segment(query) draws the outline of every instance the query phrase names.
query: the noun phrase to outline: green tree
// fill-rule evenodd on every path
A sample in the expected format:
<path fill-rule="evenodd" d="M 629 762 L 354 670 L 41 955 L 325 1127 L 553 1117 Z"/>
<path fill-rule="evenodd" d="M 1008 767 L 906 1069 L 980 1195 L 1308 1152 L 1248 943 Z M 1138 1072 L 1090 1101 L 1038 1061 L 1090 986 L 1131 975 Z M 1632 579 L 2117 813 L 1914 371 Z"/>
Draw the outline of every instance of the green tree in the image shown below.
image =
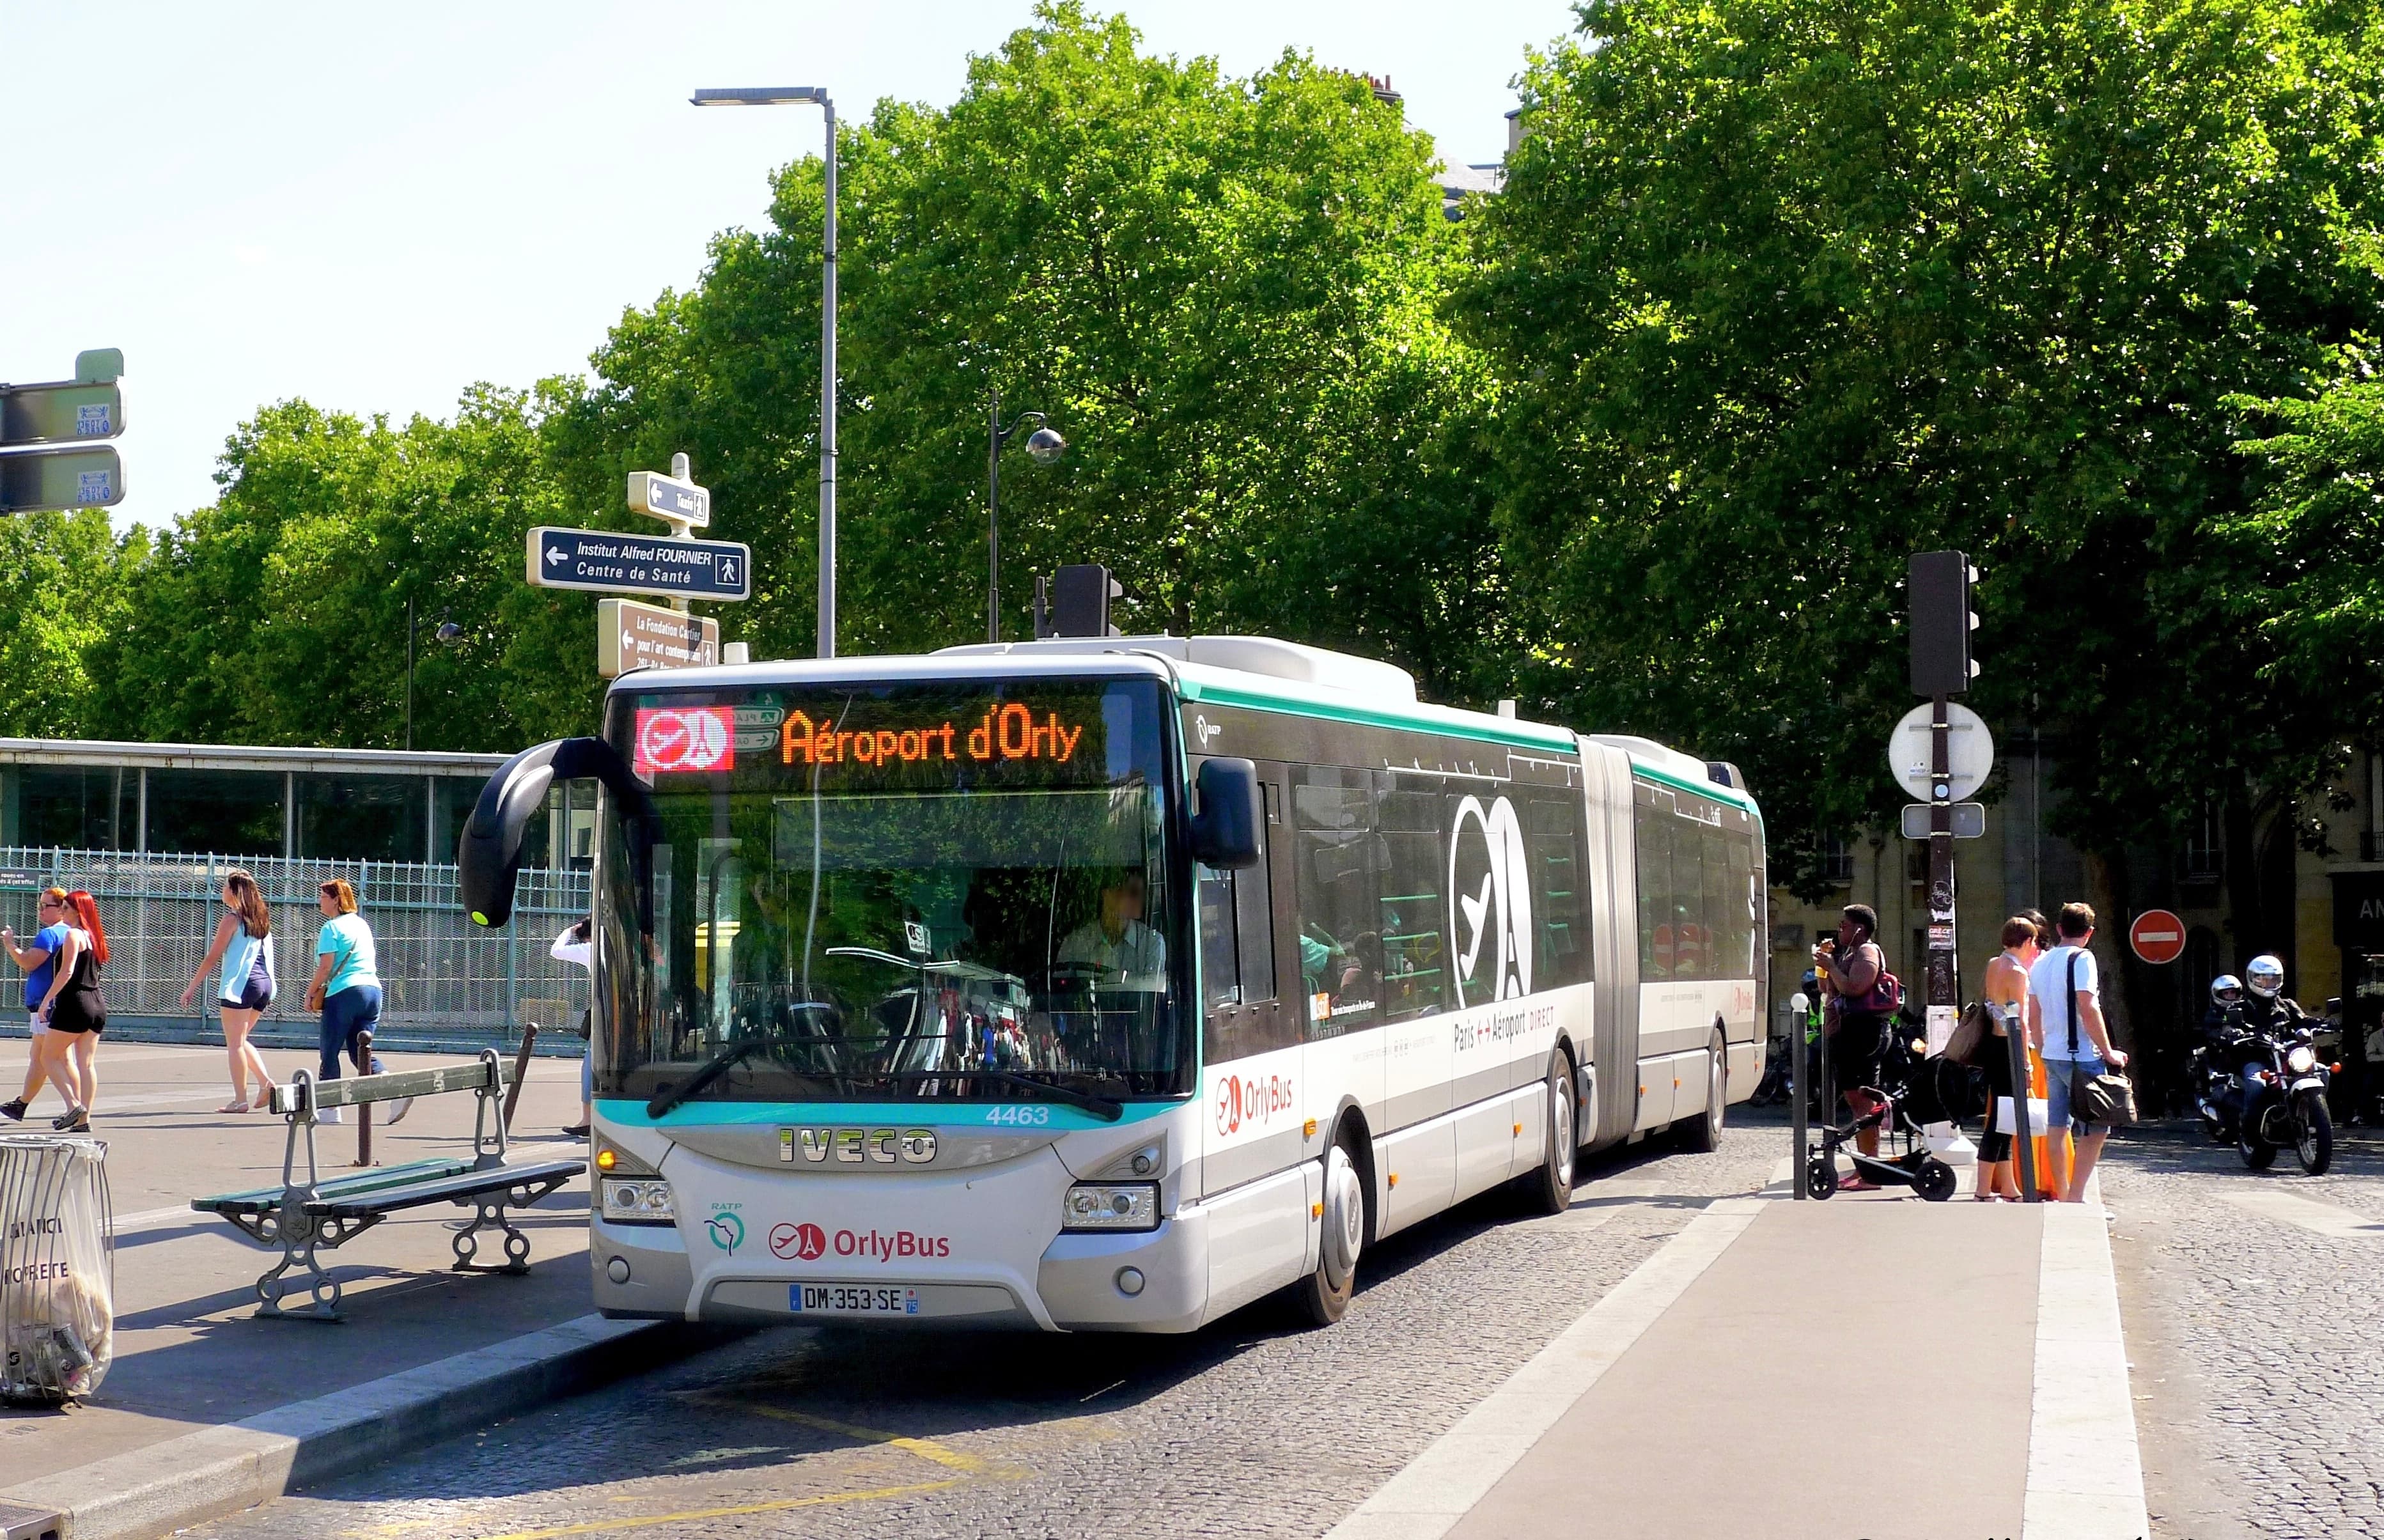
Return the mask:
<path fill-rule="evenodd" d="M 2055 734 L 2070 836 L 2106 855 L 2231 791 L 2242 772 L 2215 725 L 2236 720 L 2271 654 L 2207 593 L 2234 580 L 2211 532 L 2248 506 L 2254 468 L 2231 451 L 2229 392 L 2299 396 L 2336 367 L 2336 346 L 2377 326 L 2378 11 L 2372 5 L 2245 0 L 2099 0 L 2073 6 L 1939 0 L 1590 0 L 1580 35 L 1533 61 L 1526 78 L 1525 140 L 1479 221 L 1483 263 L 1456 310 L 1502 370 L 1499 519 L 1529 627 L 1543 640 L 1535 688 L 1585 720 L 1625 725 L 1742 762 L 1764 793 L 1780 851 L 1809 877 L 1814 838 L 1886 817 L 1901 795 L 1882 773 L 1884 732 L 1905 708 L 1902 565 L 1912 550 L 1960 546 L 1984 567 L 1981 709 Z"/>
<path fill-rule="evenodd" d="M 181 519 L 130 577 L 130 601 L 123 619 L 93 652 L 103 717 L 122 736 L 152 739 L 398 747 L 404 738 L 407 601 L 420 622 L 415 691 L 416 747 L 496 751 L 592 727 L 596 699 L 590 599 L 525 585 L 521 552 L 530 525 L 577 520 L 549 469 L 543 421 L 564 388 L 528 394 L 476 386 L 449 422 L 416 416 L 400 428 L 289 401 L 265 409 L 227 442 L 217 502 Z M 436 644 L 434 616 L 443 609 L 464 633 L 453 648 Z"/>
<path fill-rule="evenodd" d="M 1480 469 L 1488 377 L 1434 310 L 1463 248 L 1440 209 L 1431 146 L 1360 80 L 1292 54 L 1248 81 L 1225 78 L 1211 61 L 1149 57 L 1126 22 L 1056 2 L 972 68 L 966 91 L 947 111 L 888 103 L 845 138 L 840 167 L 842 649 L 857 652 L 917 649 L 983 639 L 987 402 L 1043 410 L 1071 444 L 1059 466 L 1004 466 L 1004 631 L 1026 636 L 1032 575 L 1076 560 L 1107 560 L 1128 589 L 1127 624 L 1148 627 L 1264 629 L 1397 658 L 1446 694 L 1479 694 L 1492 675 L 1496 556 Z M 699 287 L 626 316 L 596 360 L 603 379 L 553 430 L 588 496 L 683 449 L 714 491 L 718 531 L 756 546 L 756 600 L 732 620 L 769 651 L 806 652 L 812 643 L 821 172 L 818 161 L 797 162 L 778 179 L 771 232 L 724 234 Z"/>
<path fill-rule="evenodd" d="M 93 728 L 93 686 L 86 660 L 96 643 L 125 619 L 125 572 L 140 565 L 147 552 L 147 536 L 137 528 L 120 539 L 113 535 L 105 509 L 0 516 L 0 676 L 12 683 L 0 706 L 0 734 L 26 737 L 85 737 Z"/>

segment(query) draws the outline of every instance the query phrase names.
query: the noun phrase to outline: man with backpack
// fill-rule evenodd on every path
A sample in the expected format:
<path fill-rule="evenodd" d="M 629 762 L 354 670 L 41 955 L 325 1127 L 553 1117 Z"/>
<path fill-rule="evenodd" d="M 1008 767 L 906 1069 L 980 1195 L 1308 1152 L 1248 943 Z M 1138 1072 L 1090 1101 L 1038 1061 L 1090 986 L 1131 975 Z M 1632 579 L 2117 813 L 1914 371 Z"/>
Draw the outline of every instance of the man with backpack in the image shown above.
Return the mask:
<path fill-rule="evenodd" d="M 1823 1031 L 1833 1086 L 1852 1109 L 1855 1093 L 1880 1081 L 1888 1025 L 1902 1001 L 1900 982 L 1886 969 L 1883 953 L 1875 941 L 1879 923 L 1875 911 L 1864 903 L 1845 906 L 1836 938 L 1822 941 L 1814 952 L 1816 972 L 1828 995 Z M 1876 1126 L 1856 1133 L 1856 1147 L 1868 1157 L 1879 1154 L 1880 1132 Z M 1841 1191 L 1876 1190 L 1876 1186 L 1857 1174 L 1839 1186 Z"/>

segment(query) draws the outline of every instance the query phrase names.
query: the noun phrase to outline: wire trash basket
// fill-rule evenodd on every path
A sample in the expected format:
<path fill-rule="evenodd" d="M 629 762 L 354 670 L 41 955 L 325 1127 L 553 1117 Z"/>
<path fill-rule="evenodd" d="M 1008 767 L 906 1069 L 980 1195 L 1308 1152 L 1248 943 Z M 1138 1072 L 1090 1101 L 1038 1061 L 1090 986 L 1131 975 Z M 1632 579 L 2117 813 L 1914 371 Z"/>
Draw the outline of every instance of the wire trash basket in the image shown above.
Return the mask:
<path fill-rule="evenodd" d="M 114 1222 L 106 1169 L 106 1143 L 87 1136 L 0 1135 L 0 1400 L 57 1404 L 87 1397 L 101 1385 L 112 1361 Z"/>

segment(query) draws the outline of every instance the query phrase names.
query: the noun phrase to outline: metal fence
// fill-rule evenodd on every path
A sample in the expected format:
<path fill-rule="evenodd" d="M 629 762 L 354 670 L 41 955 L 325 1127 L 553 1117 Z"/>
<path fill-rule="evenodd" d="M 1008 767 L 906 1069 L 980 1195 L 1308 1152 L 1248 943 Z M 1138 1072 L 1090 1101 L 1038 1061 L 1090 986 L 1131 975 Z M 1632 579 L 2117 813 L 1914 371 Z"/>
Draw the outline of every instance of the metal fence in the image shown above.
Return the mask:
<path fill-rule="evenodd" d="M 43 887 L 87 889 L 95 899 L 112 953 L 102 980 L 110 1017 L 215 1020 L 215 980 L 204 978 L 187 1008 L 180 997 L 208 949 L 219 915 L 222 875 L 237 865 L 254 875 L 271 910 L 279 994 L 260 1026 L 282 1023 L 314 1031 L 304 1000 L 316 961 L 318 884 L 341 876 L 355 887 L 360 912 L 374 932 L 384 997 L 382 1030 L 508 1038 L 522 1019 L 536 1019 L 546 1032 L 575 1024 L 590 995 L 585 970 L 548 956 L 553 934 L 589 912 L 590 877 L 586 871 L 535 868 L 522 872 L 514 920 L 500 931 L 473 926 L 460 910 L 453 864 L 214 857 L 33 848 L 0 848 L 0 918 L 24 937 L 34 931 L 34 897 Z"/>

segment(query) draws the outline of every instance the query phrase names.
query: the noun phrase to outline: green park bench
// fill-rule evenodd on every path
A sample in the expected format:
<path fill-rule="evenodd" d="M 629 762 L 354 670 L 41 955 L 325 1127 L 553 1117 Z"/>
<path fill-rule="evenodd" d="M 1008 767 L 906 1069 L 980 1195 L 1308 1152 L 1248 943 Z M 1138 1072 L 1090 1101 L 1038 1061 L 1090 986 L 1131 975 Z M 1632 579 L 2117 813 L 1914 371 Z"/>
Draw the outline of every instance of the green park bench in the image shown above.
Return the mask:
<path fill-rule="evenodd" d="M 319 1082 L 304 1070 L 273 1091 L 271 1105 L 288 1123 L 281 1186 L 192 1199 L 193 1210 L 220 1215 L 261 1246 L 280 1248 L 282 1260 L 255 1282 L 260 1318 L 290 1316 L 337 1322 L 341 1287 L 317 1261 L 317 1252 L 337 1248 L 395 1211 L 440 1203 L 476 1208 L 476 1216 L 453 1236 L 454 1271 L 526 1273 L 530 1240 L 507 1218 L 507 1210 L 527 1208 L 588 1168 L 578 1158 L 508 1165 L 503 1093 L 515 1072 L 490 1049 L 468 1063 Z M 478 1096 L 472 1156 L 431 1159 L 323 1179 L 315 1149 L 318 1111 L 469 1090 Z M 285 1273 L 304 1266 L 314 1299 L 311 1308 L 285 1312 L 279 1301 L 297 1280 L 284 1281 Z M 476 1264 L 479 1231 L 501 1228 L 506 1260 L 503 1264 Z M 303 1182 L 295 1170 L 302 1137 L 306 1158 Z"/>

